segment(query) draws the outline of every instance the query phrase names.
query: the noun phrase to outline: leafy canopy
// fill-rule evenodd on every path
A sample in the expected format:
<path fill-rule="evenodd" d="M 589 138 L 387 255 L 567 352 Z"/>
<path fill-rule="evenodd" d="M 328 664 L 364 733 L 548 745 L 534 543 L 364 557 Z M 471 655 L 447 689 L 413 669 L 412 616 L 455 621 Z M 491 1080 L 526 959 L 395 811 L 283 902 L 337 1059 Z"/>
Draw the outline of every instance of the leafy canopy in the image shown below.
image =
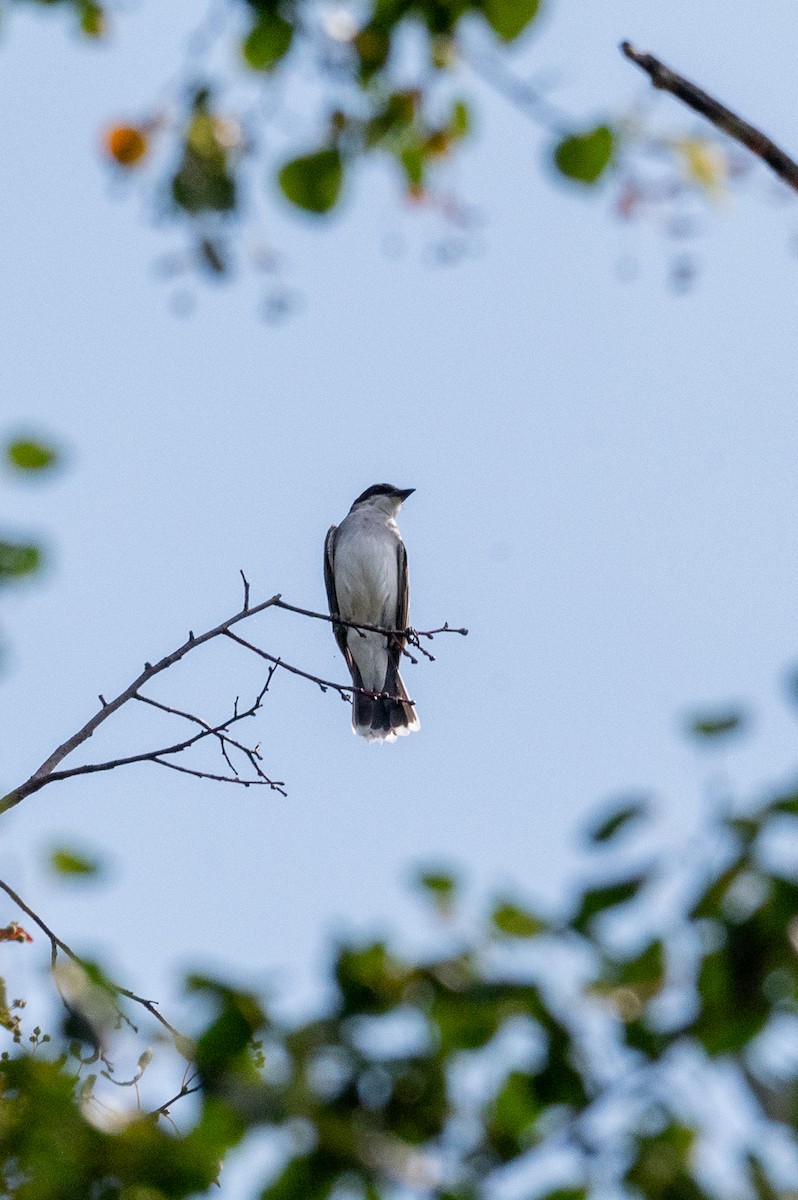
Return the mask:
<path fill-rule="evenodd" d="M 97 964 L 86 964 L 83 987 L 70 986 L 64 1018 L 49 1040 L 38 1026 L 28 1033 L 25 1010 L 3 994 L 1 1019 L 8 1041 L 0 1066 L 0 1174 L 4 1193 L 16 1200 L 65 1200 L 80 1196 L 152 1200 L 212 1194 L 225 1156 L 260 1131 L 274 1140 L 273 1166 L 258 1185 L 262 1200 L 393 1197 L 401 1188 L 438 1200 L 469 1200 L 490 1195 L 507 1167 L 524 1167 L 533 1195 L 562 1200 L 607 1193 L 662 1198 L 736 1197 L 741 1179 L 750 1194 L 773 1200 L 780 1163 L 767 1146 L 798 1145 L 798 1058 L 781 1054 L 774 1073 L 772 1052 L 798 1032 L 798 960 L 795 947 L 798 871 L 773 868 L 766 848 L 775 836 L 798 845 L 798 794 L 786 791 L 745 812 L 713 816 L 701 835 L 706 851 L 692 861 L 665 851 L 651 855 L 652 815 L 645 800 L 621 801 L 590 827 L 594 866 L 563 920 L 509 896 L 493 902 L 476 928 L 463 937 L 462 890 L 453 873 L 433 867 L 418 873 L 417 885 L 449 948 L 433 957 L 401 954 L 386 940 L 341 943 L 331 961 L 328 1006 L 304 1024 L 286 1023 L 266 999 L 222 979 L 193 975 L 185 984 L 208 1012 L 190 1038 L 172 1029 L 168 1047 L 154 1042 L 140 1053 L 131 1079 L 118 1077 L 113 1048 L 128 1038 L 134 1007 Z M 138 1090 L 154 1055 L 177 1061 L 184 1082 L 161 1107 L 134 1103 L 112 1122 L 107 1115 L 108 1080 Z M 720 1067 L 756 1118 L 739 1136 L 734 1158 L 702 1101 Z M 568 1149 L 561 1187 L 542 1189 L 535 1166 L 556 1149 Z M 27 932 L 16 925 L 5 932 L 3 953 L 31 953 Z M 711 1154 L 727 1155 L 725 1188 L 708 1177 L 703 1164 Z M 56 870 L 86 872 L 82 856 L 61 849 L 53 858 Z M 666 910 L 650 898 L 666 889 L 674 898 Z M 763 1120 L 775 1136 L 762 1137 Z"/>

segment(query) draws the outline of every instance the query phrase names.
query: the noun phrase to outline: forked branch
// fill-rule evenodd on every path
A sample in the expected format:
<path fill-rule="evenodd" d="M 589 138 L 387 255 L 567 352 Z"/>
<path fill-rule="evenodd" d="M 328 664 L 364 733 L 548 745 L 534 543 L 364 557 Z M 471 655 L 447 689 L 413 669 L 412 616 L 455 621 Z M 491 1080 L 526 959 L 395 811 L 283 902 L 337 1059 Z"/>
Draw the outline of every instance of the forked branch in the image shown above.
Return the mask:
<path fill-rule="evenodd" d="M 259 745 L 251 745 L 230 733 L 232 727 L 256 714 L 262 706 L 275 672 L 282 670 L 314 683 L 324 691 L 330 689 L 344 697 L 365 690 L 327 680 L 291 664 L 234 633 L 232 627 L 274 607 L 306 617 L 356 629 L 362 633 L 377 632 L 415 647 L 428 658 L 433 658 L 420 642 L 442 633 L 468 634 L 466 629 L 452 629 L 447 625 L 426 631 L 394 630 L 367 624 L 358 624 L 290 604 L 278 594 L 254 606 L 250 602 L 250 584 L 242 572 L 244 591 L 242 609 L 197 637 L 190 631 L 186 640 L 176 650 L 153 663 L 148 662 L 131 684 L 110 701 L 100 696 L 101 707 L 79 730 L 59 746 L 27 780 L 0 800 L 0 814 L 51 783 L 72 777 L 110 771 L 122 766 L 146 762 L 204 779 L 244 786 L 265 786 L 285 796 L 284 785 L 266 774 Z M 220 722 L 212 723 L 193 713 L 171 706 L 145 693 L 143 688 L 197 648 L 217 638 L 226 638 L 237 642 L 270 664 L 264 685 L 249 708 L 239 710 L 237 698 L 230 715 Z M 130 702 L 142 703 L 189 723 L 195 728 L 191 735 L 136 754 L 70 767 L 60 767 L 63 761 L 86 742 L 103 723 Z M 211 771 L 174 759 L 208 739 L 217 745 L 224 767 L 221 771 Z"/>

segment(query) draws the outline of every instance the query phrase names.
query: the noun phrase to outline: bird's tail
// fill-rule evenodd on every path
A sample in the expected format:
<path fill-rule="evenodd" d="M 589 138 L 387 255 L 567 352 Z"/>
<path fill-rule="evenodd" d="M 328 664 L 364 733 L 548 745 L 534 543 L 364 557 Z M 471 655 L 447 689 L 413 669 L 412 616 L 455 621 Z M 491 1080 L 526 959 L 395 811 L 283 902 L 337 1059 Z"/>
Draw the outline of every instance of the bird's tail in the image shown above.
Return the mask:
<path fill-rule="evenodd" d="M 405 686 L 398 670 L 389 668 L 384 690 L 391 698 L 375 697 L 354 693 L 352 723 L 354 732 L 368 740 L 394 741 L 396 737 L 406 735 L 419 729 L 421 725 L 414 707 L 410 702 Z"/>

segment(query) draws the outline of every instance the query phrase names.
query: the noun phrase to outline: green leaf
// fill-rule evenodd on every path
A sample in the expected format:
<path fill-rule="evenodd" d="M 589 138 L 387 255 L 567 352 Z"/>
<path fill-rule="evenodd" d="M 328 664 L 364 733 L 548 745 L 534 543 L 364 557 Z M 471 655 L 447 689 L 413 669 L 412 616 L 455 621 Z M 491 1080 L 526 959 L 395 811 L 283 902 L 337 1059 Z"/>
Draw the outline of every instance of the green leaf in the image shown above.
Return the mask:
<path fill-rule="evenodd" d="M 762 986 L 769 972 L 781 965 L 775 938 L 770 941 L 761 921 L 756 916 L 740 925 L 726 925 L 724 944 L 704 957 L 698 974 L 697 989 L 701 1008 L 690 1030 L 711 1056 L 738 1052 L 762 1030 L 770 1014 L 771 1008 Z M 785 958 L 792 958 L 792 951 L 784 940 Z"/>
<path fill-rule="evenodd" d="M 729 889 L 744 867 L 741 859 L 736 859 L 719 876 L 706 886 L 703 891 L 694 901 L 688 915 L 691 920 L 719 919 L 723 914 L 725 897 Z"/>
<path fill-rule="evenodd" d="M 268 71 L 274 68 L 289 50 L 293 39 L 294 29 L 293 25 L 275 12 L 262 12 L 258 16 L 250 32 L 242 44 L 242 54 L 247 65 L 256 71 Z"/>
<path fill-rule="evenodd" d="M 106 25 L 105 20 L 105 12 L 101 5 L 91 0 L 84 0 L 80 5 L 80 30 L 89 37 L 98 38 L 104 34 Z"/>
<path fill-rule="evenodd" d="M 483 9 L 485 17 L 491 27 L 498 36 L 508 42 L 514 40 L 537 16 L 540 6 L 540 0 L 484 0 Z"/>
<path fill-rule="evenodd" d="M 52 872 L 61 876 L 86 878 L 98 875 L 102 870 L 102 863 L 97 859 L 65 847 L 56 847 L 49 853 L 49 867 Z"/>
<path fill-rule="evenodd" d="M 402 148 L 398 156 L 403 168 L 409 184 L 413 187 L 422 187 L 425 171 L 425 165 L 424 148 L 418 140 L 408 143 Z"/>
<path fill-rule="evenodd" d="M 452 107 L 449 125 L 449 133 L 454 138 L 463 138 L 470 132 L 472 123 L 471 112 L 465 101 L 461 100 L 456 100 Z"/>
<path fill-rule="evenodd" d="M 415 885 L 435 907 L 441 916 L 447 916 L 452 913 L 457 898 L 458 888 L 458 881 L 452 874 L 439 870 L 420 871 L 415 878 Z"/>
<path fill-rule="evenodd" d="M 697 715 L 688 719 L 688 732 L 693 736 L 700 739 L 715 739 L 722 738 L 729 734 L 742 732 L 746 723 L 745 715 L 740 710 L 731 710 L 714 714 Z"/>
<path fill-rule="evenodd" d="M 493 1102 L 487 1122 L 487 1131 L 490 1147 L 499 1155 L 504 1163 L 520 1156 L 534 1142 L 534 1126 L 541 1114 L 542 1106 L 536 1090 L 533 1076 L 517 1071 L 509 1074 Z"/>
<path fill-rule="evenodd" d="M 647 875 L 635 875 L 624 880 L 620 880 L 602 887 L 588 890 L 583 894 L 579 908 L 572 921 L 573 927 L 579 932 L 584 932 L 587 926 L 598 914 L 627 902 L 638 894 L 640 889 L 647 881 Z"/>
<path fill-rule="evenodd" d="M 182 167 L 172 181 L 172 195 L 176 204 L 190 214 L 197 214 L 204 211 L 229 212 L 235 208 L 237 200 L 235 180 L 223 171 L 210 170 L 202 160 L 188 155 Z"/>
<path fill-rule="evenodd" d="M 502 901 L 497 904 L 491 915 L 491 923 L 496 931 L 509 937 L 520 938 L 531 938 L 546 930 L 546 923 L 529 911 L 521 908 L 509 901 Z"/>
<path fill-rule="evenodd" d="M 1 1027 L 13 1032 L 19 1027 L 19 1017 L 13 1014 L 8 1004 L 5 980 L 0 977 L 0 1027 Z"/>
<path fill-rule="evenodd" d="M 798 816 L 798 789 L 778 796 L 764 807 L 762 811 L 761 816 L 765 817 L 771 813 L 778 814 L 786 814 Z"/>
<path fill-rule="evenodd" d="M 562 175 L 588 185 L 595 185 L 611 162 L 614 149 L 614 135 L 610 126 L 602 125 L 585 133 L 568 136 L 557 145 L 554 151 L 554 163 Z"/>
<path fill-rule="evenodd" d="M 504 1012 L 502 1005 L 489 993 L 485 995 L 445 991 L 436 996 L 430 1015 L 439 1031 L 441 1048 L 447 1053 L 457 1050 L 473 1050 L 481 1048 L 494 1037 L 499 1027 L 508 1014 Z"/>
<path fill-rule="evenodd" d="M 38 546 L 27 544 L 23 544 L 0 541 L 0 583 L 33 573 L 41 567 L 41 552 Z"/>
<path fill-rule="evenodd" d="M 758 1200 L 780 1200 L 781 1192 L 775 1188 L 771 1182 L 764 1163 L 756 1154 L 749 1151 L 747 1158 L 754 1194 Z"/>
<path fill-rule="evenodd" d="M 549 1192 L 544 1195 L 537 1197 L 537 1200 L 587 1200 L 588 1192 L 587 1188 L 565 1188 Z"/>
<path fill-rule="evenodd" d="M 648 1058 L 655 1061 L 661 1058 L 669 1048 L 671 1044 L 671 1040 L 668 1034 L 653 1029 L 643 1017 L 628 1021 L 624 1021 L 622 1032 L 626 1045 L 631 1049 L 640 1052 Z"/>
<path fill-rule="evenodd" d="M 608 964 L 607 977 L 613 986 L 632 988 L 642 1000 L 648 1000 L 661 989 L 665 975 L 665 948 L 661 939 L 655 939 L 648 944 L 639 955 L 632 959 L 618 960 Z"/>
<path fill-rule="evenodd" d="M 432 870 L 420 872 L 416 878 L 416 885 L 424 892 L 437 901 L 442 900 L 450 900 L 455 897 L 458 887 L 456 878 L 450 873 Z"/>
<path fill-rule="evenodd" d="M 279 184 L 286 197 L 295 205 L 308 212 L 324 215 L 335 206 L 339 198 L 343 182 L 343 162 L 340 152 L 335 148 L 326 148 L 309 155 L 301 156 L 286 163 L 278 173 Z"/>
<path fill-rule="evenodd" d="M 275 1181 L 260 1193 L 260 1200 L 325 1200 L 332 1190 L 336 1176 L 335 1164 L 322 1152 L 316 1152 L 310 1155 L 292 1160 Z"/>
<path fill-rule="evenodd" d="M 22 439 L 13 442 L 6 447 L 6 455 L 11 465 L 19 470 L 37 472 L 52 466 L 57 462 L 58 455 L 54 449 L 34 440 Z"/>
<path fill-rule="evenodd" d="M 381 1110 L 381 1121 L 386 1129 L 403 1142 L 416 1144 L 425 1143 L 441 1135 L 448 1112 L 446 1078 L 443 1063 L 435 1057 L 426 1058 L 418 1056 L 407 1060 L 400 1060 L 390 1066 L 391 1086 L 390 1098 Z"/>
<path fill-rule="evenodd" d="M 645 1136 L 638 1139 L 630 1163 L 624 1176 L 624 1182 L 648 1200 L 672 1200 L 676 1197 L 689 1197 L 693 1200 L 702 1200 L 705 1194 L 695 1181 L 691 1173 L 693 1147 L 696 1137 L 696 1131 L 674 1123 L 652 1136 Z"/>
<path fill-rule="evenodd" d="M 624 804 L 624 805 L 612 812 L 598 823 L 588 830 L 587 836 L 592 843 L 603 843 L 612 839 L 619 833 L 627 828 L 629 824 L 641 818 L 646 814 L 647 808 L 645 801 L 639 800 Z"/>
<path fill-rule="evenodd" d="M 193 215 L 206 211 L 227 213 L 233 210 L 237 202 L 236 178 L 232 172 L 230 149 L 224 142 L 220 131 L 222 124 L 211 107 L 212 96 L 207 89 L 199 89 L 194 98 L 192 114 L 186 129 L 182 160 L 172 180 L 172 196 L 176 206 Z"/>
<path fill-rule="evenodd" d="M 195 1063 L 205 1084 L 212 1090 L 224 1079 L 237 1075 L 242 1079 L 252 1075 L 254 1069 L 249 1051 L 254 1035 L 265 1025 L 265 1015 L 257 999 L 253 994 L 235 989 L 205 976 L 193 975 L 186 980 L 187 991 L 202 993 L 213 999 L 219 1015 L 204 1030 L 197 1041 Z"/>
<path fill-rule="evenodd" d="M 382 28 L 376 22 L 371 22 L 360 30 L 353 40 L 352 44 L 360 62 L 360 77 L 365 81 L 369 80 L 387 61 L 391 47 L 391 33 Z"/>
<path fill-rule="evenodd" d="M 384 943 L 377 942 L 363 947 L 345 946 L 339 952 L 334 968 L 335 978 L 341 993 L 344 1011 L 347 1015 L 355 1013 L 374 1014 L 387 1011 L 400 1003 L 407 985 L 414 973 L 390 953 Z"/>

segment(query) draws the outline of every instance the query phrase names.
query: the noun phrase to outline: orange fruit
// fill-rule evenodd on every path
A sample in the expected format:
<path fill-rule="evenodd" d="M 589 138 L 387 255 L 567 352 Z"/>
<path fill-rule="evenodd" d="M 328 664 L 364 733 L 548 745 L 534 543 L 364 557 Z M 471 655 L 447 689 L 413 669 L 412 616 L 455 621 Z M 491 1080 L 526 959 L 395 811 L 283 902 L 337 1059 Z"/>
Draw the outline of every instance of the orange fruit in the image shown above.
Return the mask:
<path fill-rule="evenodd" d="M 105 136 L 104 143 L 105 151 L 109 157 L 119 164 L 125 167 L 136 166 L 148 151 L 148 141 L 144 132 L 137 127 L 126 125 L 117 125 L 108 130 Z"/>

